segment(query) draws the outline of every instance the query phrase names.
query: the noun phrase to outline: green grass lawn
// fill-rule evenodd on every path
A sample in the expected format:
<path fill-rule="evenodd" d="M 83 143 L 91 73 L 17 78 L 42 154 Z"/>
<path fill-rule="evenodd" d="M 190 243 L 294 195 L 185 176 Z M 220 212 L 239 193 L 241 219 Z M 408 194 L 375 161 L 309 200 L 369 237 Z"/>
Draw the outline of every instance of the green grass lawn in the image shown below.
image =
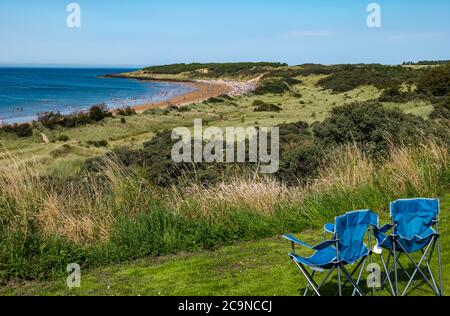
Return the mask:
<path fill-rule="evenodd" d="M 154 296 L 165 295 L 174 296 L 178 295 L 209 296 L 213 295 L 238 296 L 294 296 L 302 294 L 307 284 L 294 264 L 289 259 L 290 244 L 278 236 L 271 239 L 249 242 L 245 242 L 223 247 L 214 251 L 181 254 L 159 258 L 152 258 L 82 272 L 82 283 L 80 289 L 70 290 L 66 287 L 65 278 L 56 279 L 43 282 L 32 282 L 24 283 L 14 282 L 0 288 L 0 295 L 99 295 L 103 296 L 116 295 L 145 295 Z M 449 223 L 450 195 L 448 194 L 442 199 L 441 209 L 442 259 L 444 270 L 444 285 L 446 294 L 450 293 L 450 227 Z M 313 244 L 321 241 L 322 231 L 318 229 L 303 232 L 298 235 L 304 240 Z M 416 276 L 416 287 L 410 295 L 433 295 L 430 289 Z M 324 289 L 326 295 L 335 295 L 337 287 L 337 274 L 333 278 Z M 378 291 L 377 295 L 390 295 L 386 288 Z M 400 277 L 402 290 L 407 281 L 404 277 Z M 365 277 L 362 288 L 370 294 L 370 289 L 365 288 Z M 383 214 L 381 222 L 386 223 L 388 218 Z M 374 262 L 379 263 L 379 257 L 374 255 Z M 432 266 L 437 271 L 437 265 L 434 259 Z M 352 289 L 347 285 L 346 294 Z M 308 251 L 301 251 L 302 255 L 307 255 Z M 414 268 L 403 260 L 407 267 Z"/>

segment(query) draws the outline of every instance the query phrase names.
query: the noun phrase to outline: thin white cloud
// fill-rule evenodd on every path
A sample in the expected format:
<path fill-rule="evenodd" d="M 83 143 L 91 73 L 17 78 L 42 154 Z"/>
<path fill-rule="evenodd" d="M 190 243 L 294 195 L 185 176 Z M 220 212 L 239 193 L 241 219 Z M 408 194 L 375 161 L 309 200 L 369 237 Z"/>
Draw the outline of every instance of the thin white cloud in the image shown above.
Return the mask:
<path fill-rule="evenodd" d="M 282 38 L 289 39 L 312 38 L 329 37 L 335 35 L 335 32 L 330 31 L 326 30 L 294 30 L 296 31 L 292 31 L 282 34 Z"/>
<path fill-rule="evenodd" d="M 403 33 L 396 33 L 390 34 L 386 37 L 390 40 L 405 40 L 424 39 L 428 39 L 444 37 L 449 34 L 438 32 L 405 32 Z"/>

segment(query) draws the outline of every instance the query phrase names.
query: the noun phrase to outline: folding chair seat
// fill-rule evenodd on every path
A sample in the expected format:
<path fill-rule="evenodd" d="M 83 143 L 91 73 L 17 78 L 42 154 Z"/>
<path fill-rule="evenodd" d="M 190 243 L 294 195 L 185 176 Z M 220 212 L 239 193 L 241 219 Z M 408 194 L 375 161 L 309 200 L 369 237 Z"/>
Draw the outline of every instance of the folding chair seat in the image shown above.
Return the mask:
<path fill-rule="evenodd" d="M 416 275 L 419 273 L 426 282 L 437 295 L 443 295 L 443 290 L 442 269 L 440 247 L 440 240 L 438 231 L 439 199 L 421 199 L 408 199 L 398 200 L 390 204 L 390 212 L 392 223 L 379 228 L 374 228 L 374 235 L 377 241 L 377 247 L 379 251 L 373 251 L 379 253 L 386 273 L 386 280 L 389 284 L 393 295 L 398 296 L 398 265 L 409 280 L 402 294 L 404 297 L 413 282 Z M 437 244 L 437 249 L 440 283 L 440 288 L 438 287 L 430 265 L 430 260 Z M 411 275 L 401 263 L 399 259 L 402 255 L 407 257 L 414 267 L 414 271 Z M 417 264 L 413 259 L 412 254 L 419 252 L 420 251 L 421 257 Z M 388 257 L 386 262 L 382 254 L 382 249 L 388 250 Z M 429 275 L 427 276 L 421 267 L 424 262 Z M 394 286 L 391 277 L 392 271 L 394 271 Z M 389 267 L 391 257 L 394 263 Z"/>
<path fill-rule="evenodd" d="M 359 286 L 360 279 L 367 259 L 371 251 L 364 243 L 364 239 L 370 226 L 378 221 L 378 216 L 369 210 L 350 212 L 342 216 L 336 217 L 333 232 L 333 237 L 315 246 L 310 245 L 291 235 L 284 235 L 283 237 L 292 243 L 292 252 L 288 254 L 296 264 L 308 282 L 304 295 L 306 296 L 310 286 L 313 290 L 315 295 L 321 295 L 320 290 L 329 278 L 333 271 L 337 270 L 338 276 L 338 289 L 339 295 L 342 295 L 341 273 L 343 273 L 346 279 L 345 283 L 350 282 L 354 289 L 353 294 L 364 295 Z M 305 257 L 297 254 L 295 247 L 296 245 L 304 247 L 314 251 L 313 256 Z M 323 272 L 329 270 L 319 285 L 314 281 L 314 277 L 317 272 Z M 358 264 L 351 275 L 344 266 Z M 362 265 L 357 281 L 353 281 L 353 276 L 361 265 Z M 307 267 L 313 272 L 308 273 Z"/>

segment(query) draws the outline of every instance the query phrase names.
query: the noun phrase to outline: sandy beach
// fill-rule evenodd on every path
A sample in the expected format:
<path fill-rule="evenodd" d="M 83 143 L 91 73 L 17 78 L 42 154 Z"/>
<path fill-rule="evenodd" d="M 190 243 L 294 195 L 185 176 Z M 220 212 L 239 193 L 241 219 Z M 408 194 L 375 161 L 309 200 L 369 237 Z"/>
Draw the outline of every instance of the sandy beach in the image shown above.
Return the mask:
<path fill-rule="evenodd" d="M 259 78 L 257 78 L 246 82 L 223 80 L 200 80 L 185 82 L 183 83 L 195 89 L 194 91 L 178 96 L 172 98 L 168 100 L 159 102 L 151 103 L 135 106 L 134 109 L 138 112 L 142 112 L 149 109 L 156 108 L 163 108 L 174 105 L 175 106 L 182 106 L 205 101 L 205 100 L 223 95 L 236 96 L 242 95 L 255 89 Z"/>

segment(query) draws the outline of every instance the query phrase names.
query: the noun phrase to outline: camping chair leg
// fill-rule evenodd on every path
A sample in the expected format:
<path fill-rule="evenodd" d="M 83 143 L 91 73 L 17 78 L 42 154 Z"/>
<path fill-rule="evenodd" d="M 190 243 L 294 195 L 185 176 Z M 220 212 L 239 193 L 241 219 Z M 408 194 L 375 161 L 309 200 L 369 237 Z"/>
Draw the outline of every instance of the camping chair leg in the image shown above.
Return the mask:
<path fill-rule="evenodd" d="M 303 296 L 304 296 L 306 297 L 310 286 L 309 282 L 306 288 Z M 313 271 L 313 272 L 311 276 L 312 279 L 314 279 L 314 278 L 316 271 Z"/>
<path fill-rule="evenodd" d="M 338 284 L 339 296 L 342 296 L 342 292 L 341 277 L 341 268 L 339 263 L 337 270 L 338 268 Z"/>
<path fill-rule="evenodd" d="M 390 278 L 390 273 L 387 268 L 386 263 L 382 254 L 380 255 L 383 266 L 386 273 L 386 278 L 388 282 L 391 289 L 391 292 L 394 297 L 395 295 L 395 293 L 392 282 Z M 386 282 L 385 280 L 382 285 L 383 287 Z M 389 254 L 389 260 L 390 258 L 390 252 Z"/>
<path fill-rule="evenodd" d="M 394 237 L 393 244 L 393 265 L 394 269 L 395 285 L 395 296 L 398 296 L 398 282 L 397 265 L 397 257 L 396 244 L 396 240 Z"/>
<path fill-rule="evenodd" d="M 406 268 L 403 266 L 399 260 L 400 256 L 398 258 L 397 264 L 398 262 L 398 264 L 402 270 L 404 274 L 405 274 L 408 279 L 408 281 L 411 277 L 411 276 L 408 272 Z M 413 280 L 413 284 L 414 286 L 414 282 Z"/>
<path fill-rule="evenodd" d="M 359 286 L 360 281 L 362 276 L 362 274 L 364 270 L 367 259 L 367 257 L 366 257 L 363 262 L 363 264 L 358 277 L 356 284 Z M 352 294 L 352 296 L 355 296 L 356 292 L 356 290 L 355 288 Z M 351 277 L 353 275 L 352 273 Z"/>
<path fill-rule="evenodd" d="M 321 283 L 318 287 L 318 291 L 320 291 L 320 290 L 328 279 L 330 275 L 331 275 L 335 268 L 334 266 L 331 270 L 330 268 L 330 270 L 324 278 Z M 313 293 L 313 296 L 315 296 L 315 293 Z"/>
<path fill-rule="evenodd" d="M 428 278 L 423 272 L 420 267 L 420 266 L 425 259 L 428 252 L 430 248 L 433 243 L 434 239 L 433 240 L 433 241 L 429 243 L 429 244 L 426 249 L 424 254 L 420 260 L 418 264 L 416 264 L 409 254 L 405 251 L 401 245 L 402 244 L 399 244 L 411 262 L 415 266 L 415 270 L 410 279 L 402 295 L 403 297 L 406 294 L 414 278 L 418 271 L 421 274 L 425 281 L 426 281 L 433 291 L 437 291 L 436 290 L 433 286 L 433 285 Z M 439 296 L 439 291 L 438 294 Z"/>
<path fill-rule="evenodd" d="M 430 266 L 429 261 L 426 255 L 425 257 L 425 262 L 429 273 L 431 278 L 431 280 L 436 290 L 436 292 L 439 296 L 440 295 L 440 291 L 435 280 L 432 270 Z M 436 242 L 435 240 L 433 243 L 433 249 L 434 249 Z M 425 254 L 422 248 L 422 254 L 425 255 Z M 432 255 L 432 250 L 431 253 Z M 430 257 L 431 259 L 431 254 Z"/>
<path fill-rule="evenodd" d="M 388 280 L 388 275 L 389 277 L 392 271 L 392 267 L 391 267 L 388 272 L 387 266 L 388 268 L 390 264 L 390 261 L 392 252 L 393 251 L 389 250 L 388 257 L 385 265 L 385 269 L 386 275 L 382 283 L 382 286 L 384 286 Z M 382 259 L 383 259 L 385 259 L 383 257 L 381 254 Z M 383 260 L 383 264 L 384 262 L 384 260 Z"/>
<path fill-rule="evenodd" d="M 321 296 L 319 292 L 317 284 L 314 281 L 311 276 L 303 266 L 303 265 L 298 262 L 295 259 L 294 261 L 304 276 L 307 280 L 310 285 L 314 291 L 318 296 Z"/>
<path fill-rule="evenodd" d="M 360 261 L 353 271 L 352 271 L 350 275 L 353 277 L 361 265 L 364 261 L 365 260 L 360 260 Z M 345 280 L 344 284 L 343 282 L 343 287 L 345 287 L 348 282 L 348 280 Z M 339 293 L 337 292 L 336 292 L 335 296 Z M 361 271 L 365 268 L 363 267 Z"/>
<path fill-rule="evenodd" d="M 439 234 L 439 225 L 437 222 L 436 226 L 437 238 L 437 242 L 438 260 L 439 271 L 440 285 L 440 295 L 443 296 L 444 296 L 443 276 L 441 257 L 440 235 Z"/>
<path fill-rule="evenodd" d="M 358 293 L 360 296 L 364 296 L 364 295 L 359 287 L 354 281 L 344 266 L 341 267 L 341 268 L 345 275 L 348 280 L 352 285 Z"/>
<path fill-rule="evenodd" d="M 370 252 L 369 254 L 370 258 L 370 265 L 374 264 L 373 263 L 373 259 L 372 254 L 373 256 L 372 249 L 373 249 L 372 245 L 372 241 L 371 237 L 373 234 L 373 227 L 371 227 L 369 232 L 368 239 L 369 246 Z M 375 296 L 375 286 L 372 286 L 372 295 Z"/>

